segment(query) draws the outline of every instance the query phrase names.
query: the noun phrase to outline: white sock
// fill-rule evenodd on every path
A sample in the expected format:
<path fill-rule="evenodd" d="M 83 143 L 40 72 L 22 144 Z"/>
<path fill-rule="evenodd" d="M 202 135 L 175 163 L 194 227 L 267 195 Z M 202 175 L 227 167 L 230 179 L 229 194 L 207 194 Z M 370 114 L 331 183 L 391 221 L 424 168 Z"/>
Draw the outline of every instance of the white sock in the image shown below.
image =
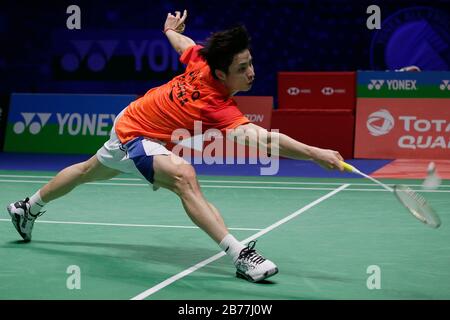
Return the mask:
<path fill-rule="evenodd" d="M 30 197 L 29 202 L 30 206 L 30 213 L 33 215 L 35 215 L 39 213 L 46 204 L 41 198 L 40 195 L 40 190 L 38 190 L 34 195 Z"/>
<path fill-rule="evenodd" d="M 222 240 L 219 245 L 232 259 L 234 263 L 236 261 L 241 251 L 241 250 L 246 247 L 238 241 L 235 237 L 230 234 L 227 234 Z"/>

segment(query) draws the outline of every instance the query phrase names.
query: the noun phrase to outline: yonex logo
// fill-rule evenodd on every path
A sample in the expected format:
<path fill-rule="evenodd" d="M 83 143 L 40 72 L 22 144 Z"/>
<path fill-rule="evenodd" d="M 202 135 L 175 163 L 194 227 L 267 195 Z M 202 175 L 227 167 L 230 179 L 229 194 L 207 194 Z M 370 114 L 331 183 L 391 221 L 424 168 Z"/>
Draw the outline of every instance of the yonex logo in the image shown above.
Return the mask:
<path fill-rule="evenodd" d="M 394 117 L 390 114 L 388 110 L 384 109 L 380 109 L 380 110 L 373 113 L 369 115 L 366 125 L 371 135 L 375 136 L 379 136 L 384 135 L 390 132 L 394 126 Z"/>
<path fill-rule="evenodd" d="M 440 89 L 440 90 L 444 91 L 445 90 L 450 90 L 450 80 L 442 80 L 442 82 L 439 87 Z"/>
<path fill-rule="evenodd" d="M 104 69 L 108 61 L 109 61 L 119 42 L 118 40 L 101 40 L 97 41 L 87 40 L 73 40 L 70 41 L 75 48 L 78 54 L 70 53 L 65 54 L 61 59 L 61 65 L 63 69 L 69 72 L 76 71 L 80 66 L 83 60 L 87 57 L 86 62 L 88 67 L 91 71 L 98 72 Z M 100 49 L 91 49 L 97 47 Z"/>
<path fill-rule="evenodd" d="M 375 89 L 376 90 L 380 90 L 384 83 L 384 80 L 370 80 L 370 83 L 368 85 L 368 89 L 371 90 Z"/>
<path fill-rule="evenodd" d="M 297 87 L 291 87 L 287 89 L 287 93 L 292 96 L 298 95 L 300 93 L 300 89 Z"/>
<path fill-rule="evenodd" d="M 27 113 L 23 112 L 21 114 L 25 122 L 20 121 L 15 123 L 13 127 L 13 131 L 17 134 L 22 134 L 28 126 L 28 128 L 30 133 L 34 135 L 38 134 L 48 121 L 52 113 Z M 35 117 L 37 114 L 37 120 Z M 32 120 L 35 119 L 35 121 Z"/>

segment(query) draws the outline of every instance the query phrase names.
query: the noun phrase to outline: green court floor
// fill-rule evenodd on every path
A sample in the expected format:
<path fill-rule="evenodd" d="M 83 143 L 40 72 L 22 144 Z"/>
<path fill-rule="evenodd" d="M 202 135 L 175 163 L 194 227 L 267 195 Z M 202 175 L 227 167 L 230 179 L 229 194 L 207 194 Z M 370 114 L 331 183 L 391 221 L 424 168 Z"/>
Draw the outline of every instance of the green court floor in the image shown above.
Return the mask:
<path fill-rule="evenodd" d="M 49 204 L 46 212 L 36 223 L 31 243 L 23 243 L 13 227 L 5 208 L 0 218 L 0 299 L 189 299 L 285 299 L 292 300 L 315 299 L 450 299 L 450 181 L 446 180 L 438 190 L 422 193 L 443 219 L 440 229 L 431 229 L 409 215 L 392 194 L 364 179 L 318 179 L 255 177 L 200 177 L 204 194 L 221 212 L 232 233 L 240 240 L 251 239 L 259 233 L 256 249 L 279 266 L 280 273 L 265 282 L 254 284 L 235 277 L 233 266 L 226 256 L 217 257 L 219 247 L 189 220 L 176 196 L 165 189 L 154 192 L 144 181 L 124 175 L 117 179 L 81 186 L 65 197 Z M 0 171 L 0 200 L 4 205 L 30 195 L 56 173 L 49 172 Z M 420 180 L 382 180 L 388 183 L 405 183 L 420 191 Z M 201 262 L 205 264 L 189 274 L 189 268 Z M 80 283 L 80 289 L 70 289 L 72 283 Z M 75 267 L 80 273 L 72 273 Z"/>

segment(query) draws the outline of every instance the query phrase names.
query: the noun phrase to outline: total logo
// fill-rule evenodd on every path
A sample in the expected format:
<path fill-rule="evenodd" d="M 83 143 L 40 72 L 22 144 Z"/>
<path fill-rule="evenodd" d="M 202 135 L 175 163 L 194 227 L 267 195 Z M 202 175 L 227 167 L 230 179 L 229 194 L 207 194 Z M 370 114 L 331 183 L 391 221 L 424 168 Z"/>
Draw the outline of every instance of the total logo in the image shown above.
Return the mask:
<path fill-rule="evenodd" d="M 399 135 L 397 142 L 397 146 L 402 149 L 450 149 L 450 120 L 447 118 L 432 119 L 421 117 L 414 115 L 399 115 L 397 119 L 398 121 L 398 131 L 396 135 Z M 381 109 L 368 115 L 367 127 L 371 135 L 376 136 L 386 135 L 393 129 L 395 124 L 393 116 L 385 109 Z"/>
<path fill-rule="evenodd" d="M 442 82 L 439 87 L 440 89 L 440 90 L 444 91 L 445 90 L 450 90 L 450 80 L 442 80 Z"/>
<path fill-rule="evenodd" d="M 326 96 L 329 96 L 335 94 L 335 93 L 340 94 L 345 94 L 346 92 L 346 90 L 344 89 L 337 89 L 330 87 L 323 87 L 321 91 L 322 94 Z"/>
<path fill-rule="evenodd" d="M 369 115 L 366 125 L 368 130 L 371 135 L 375 136 L 379 136 L 384 135 L 390 132 L 393 128 L 395 123 L 393 117 L 387 109 L 381 109 Z"/>
<path fill-rule="evenodd" d="M 48 121 L 52 113 L 21 113 L 24 121 L 20 121 L 15 123 L 13 127 L 13 131 L 17 134 L 21 134 L 28 128 L 29 132 L 34 135 L 38 134 L 42 129 Z"/>

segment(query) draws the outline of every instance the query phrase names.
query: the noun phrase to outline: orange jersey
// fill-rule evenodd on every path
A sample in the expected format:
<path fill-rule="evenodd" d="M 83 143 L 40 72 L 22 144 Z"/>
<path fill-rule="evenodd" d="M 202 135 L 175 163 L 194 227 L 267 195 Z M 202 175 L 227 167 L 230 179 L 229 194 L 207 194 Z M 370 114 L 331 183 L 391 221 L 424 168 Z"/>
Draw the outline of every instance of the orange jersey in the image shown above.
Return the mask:
<path fill-rule="evenodd" d="M 142 97 L 132 102 L 125 110 L 122 116 L 116 123 L 115 130 L 120 141 L 124 144 L 139 136 L 157 139 L 170 144 L 172 132 L 180 128 L 186 129 L 193 133 L 194 129 L 194 121 L 202 121 L 203 131 L 213 127 L 220 130 L 231 129 L 250 122 L 239 110 L 236 103 L 230 96 L 225 86 L 212 76 L 208 65 L 198 52 L 202 47 L 198 45 L 187 48 L 180 58 L 180 62 L 187 65 L 186 71 L 165 84 L 150 90 Z"/>

